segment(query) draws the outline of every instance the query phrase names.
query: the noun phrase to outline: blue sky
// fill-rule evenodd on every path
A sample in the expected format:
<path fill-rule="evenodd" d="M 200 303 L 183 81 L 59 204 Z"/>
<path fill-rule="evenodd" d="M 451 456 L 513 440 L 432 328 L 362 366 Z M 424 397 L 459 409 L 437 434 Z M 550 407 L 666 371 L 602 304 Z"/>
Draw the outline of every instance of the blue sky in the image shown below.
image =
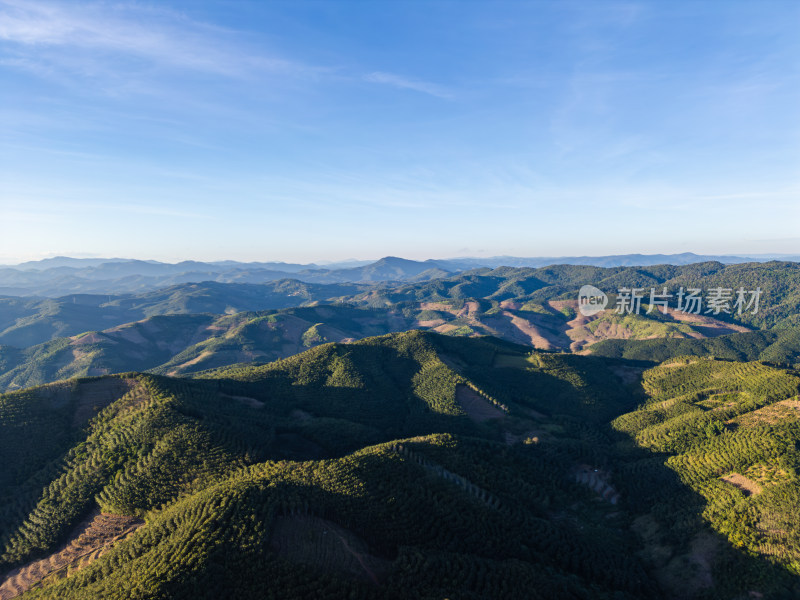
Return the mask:
<path fill-rule="evenodd" d="M 413 258 L 498 255 L 547 256 L 641 252 L 800 253 L 800 3 L 732 0 L 654 2 L 366 1 L 51 2 L 0 0 L 0 264 L 57 255 L 134 257 L 147 259 L 330 260 L 398 255 Z"/>

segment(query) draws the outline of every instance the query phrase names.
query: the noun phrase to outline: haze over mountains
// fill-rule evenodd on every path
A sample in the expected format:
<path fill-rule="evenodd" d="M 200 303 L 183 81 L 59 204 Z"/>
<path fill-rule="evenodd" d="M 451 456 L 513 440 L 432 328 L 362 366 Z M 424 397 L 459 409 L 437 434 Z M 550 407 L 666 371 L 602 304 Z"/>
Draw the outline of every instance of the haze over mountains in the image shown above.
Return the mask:
<path fill-rule="evenodd" d="M 322 265 L 274 262 L 244 263 L 233 261 L 206 262 L 186 261 L 175 263 L 121 259 L 82 259 L 59 257 L 0 267 L 0 295 L 57 297 L 69 294 L 114 294 L 140 292 L 183 283 L 209 281 L 224 283 L 262 283 L 290 278 L 309 283 L 362 283 L 384 281 L 411 281 L 428 280 L 476 268 L 494 268 L 505 266 L 536 268 L 556 264 L 588 265 L 608 267 L 621 266 L 648 266 L 660 264 L 682 265 L 712 261 L 728 264 L 769 261 L 767 257 L 706 256 L 685 253 L 670 255 L 621 255 L 598 257 L 521 258 L 517 257 L 468 258 L 416 261 L 393 257 L 386 257 L 374 262 L 347 262 Z M 783 260 L 800 260 L 800 257 L 779 257 Z"/>

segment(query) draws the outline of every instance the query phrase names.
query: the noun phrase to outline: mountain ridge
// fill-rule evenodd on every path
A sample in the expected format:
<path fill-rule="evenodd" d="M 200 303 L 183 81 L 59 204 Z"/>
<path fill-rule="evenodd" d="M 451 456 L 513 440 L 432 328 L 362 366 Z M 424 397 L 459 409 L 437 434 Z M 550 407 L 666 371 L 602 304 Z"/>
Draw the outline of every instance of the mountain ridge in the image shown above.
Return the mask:
<path fill-rule="evenodd" d="M 646 369 L 637 362 L 587 356 L 542 353 L 495 339 L 453 338 L 423 331 L 367 338 L 352 344 L 326 344 L 268 365 L 228 367 L 183 380 L 135 373 L 58 383 L 0 396 L 0 455 L 29 457 L 0 475 L 0 537 L 4 542 L 0 593 L 25 591 L 23 598 L 106 598 L 319 597 L 377 599 L 454 597 L 630 600 L 713 597 L 730 600 L 755 592 L 767 598 L 787 598 L 798 593 L 795 510 L 798 487 L 797 414 L 782 423 L 763 420 L 792 408 L 800 386 L 797 373 L 754 363 L 732 363 L 698 359 Z M 45 565 L 59 564 L 58 545 L 78 543 L 74 527 L 97 512 L 137 523 L 132 533 L 106 543 L 56 577 Z M 764 459 L 777 455 L 781 469 L 763 472 Z M 749 495 L 735 486 L 743 481 L 760 487 Z M 719 467 L 705 458 L 716 448 L 722 461 Z M 781 525 L 765 531 L 759 525 L 766 517 Z"/>
<path fill-rule="evenodd" d="M 64 257 L 29 262 L 14 266 L 0 266 L 0 294 L 24 296 L 59 296 L 76 293 L 116 294 L 150 290 L 180 283 L 205 281 L 259 283 L 291 278 L 310 283 L 363 283 L 436 279 L 451 274 L 483 268 L 495 269 L 500 267 L 535 268 L 568 264 L 607 267 L 650 267 L 663 264 L 684 265 L 702 262 L 718 262 L 722 264 L 761 263 L 771 261 L 766 257 L 704 256 L 689 253 L 670 255 L 617 255 L 602 257 L 573 257 L 529 258 L 509 257 L 412 260 L 389 256 L 366 264 L 299 264 L 274 262 L 186 261 L 170 263 L 124 259 L 75 259 Z M 791 259 L 800 260 L 796 257 L 784 257 L 784 262 Z"/>

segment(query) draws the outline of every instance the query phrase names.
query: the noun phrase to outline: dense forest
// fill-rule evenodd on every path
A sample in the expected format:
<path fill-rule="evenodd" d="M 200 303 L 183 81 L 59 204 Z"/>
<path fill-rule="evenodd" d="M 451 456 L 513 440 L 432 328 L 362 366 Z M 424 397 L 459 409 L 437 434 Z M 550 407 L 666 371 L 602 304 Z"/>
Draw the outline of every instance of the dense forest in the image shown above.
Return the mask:
<path fill-rule="evenodd" d="M 605 340 L 591 346 L 591 352 L 596 355 L 659 362 L 678 356 L 709 356 L 722 359 L 745 361 L 759 360 L 773 364 L 797 367 L 800 362 L 800 327 L 790 327 L 774 330 L 731 334 L 707 339 L 625 339 Z"/>
<path fill-rule="evenodd" d="M 156 598 L 266 597 L 283 598 L 683 598 L 796 597 L 800 592 L 796 506 L 798 498 L 798 397 L 800 378 L 794 371 L 756 362 L 736 362 L 697 357 L 673 358 L 658 367 L 647 361 L 538 351 L 494 338 L 473 338 L 410 331 L 344 344 L 323 344 L 275 363 L 226 366 L 181 379 L 153 374 L 132 373 L 59 382 L 0 395 L 0 455 L 9 467 L 0 473 L 1 597 L 6 598 Z"/>

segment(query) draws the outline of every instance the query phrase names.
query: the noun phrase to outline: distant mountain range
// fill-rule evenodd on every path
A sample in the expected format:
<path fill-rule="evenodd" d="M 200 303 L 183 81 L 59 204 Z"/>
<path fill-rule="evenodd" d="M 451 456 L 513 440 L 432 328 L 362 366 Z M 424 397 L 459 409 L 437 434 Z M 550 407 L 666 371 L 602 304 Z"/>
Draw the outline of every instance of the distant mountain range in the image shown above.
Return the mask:
<path fill-rule="evenodd" d="M 210 262 L 186 261 L 175 263 L 114 258 L 109 259 L 57 257 L 10 266 L 0 266 L 0 295 L 57 297 L 72 294 L 115 294 L 138 293 L 179 284 L 209 281 L 224 283 L 244 283 L 259 284 L 292 278 L 301 282 L 323 284 L 427 281 L 478 268 L 519 267 L 536 268 L 559 264 L 607 267 L 669 265 L 684 265 L 710 261 L 726 264 L 769 261 L 772 257 L 711 256 L 683 253 L 670 255 L 646 255 L 638 254 L 592 257 L 540 257 L 528 258 L 505 256 L 485 258 L 463 258 L 417 261 L 394 257 L 385 257 L 374 262 L 347 261 L 322 265 L 275 262 L 249 262 L 226 261 Z M 785 261 L 800 261 L 800 256 L 779 257 Z"/>
<path fill-rule="evenodd" d="M 424 304 L 455 301 L 484 300 L 490 303 L 480 311 L 495 309 L 504 301 L 539 304 L 552 300 L 576 300 L 578 289 L 587 282 L 611 294 L 622 287 L 698 287 L 702 289 L 715 287 L 763 289 L 759 313 L 736 316 L 740 323 L 750 328 L 765 328 L 800 325 L 797 314 L 800 303 L 800 265 L 794 262 L 723 265 L 715 261 L 686 266 L 616 267 L 609 268 L 573 265 L 563 265 L 536 269 L 507 267 L 474 269 L 433 279 L 399 282 L 311 283 L 288 279 L 257 284 L 213 282 L 181 283 L 154 290 L 115 294 L 69 294 L 53 298 L 0 296 L 0 344 L 26 348 L 59 337 L 67 337 L 90 331 L 99 331 L 157 315 L 180 314 L 232 314 L 238 312 L 272 310 L 321 304 L 347 304 L 360 307 L 406 309 Z"/>
<path fill-rule="evenodd" d="M 739 360 L 762 360 L 785 365 L 800 365 L 800 265 L 792 263 L 725 265 L 712 262 L 686 266 L 622 267 L 611 268 L 565 265 L 537 269 L 505 267 L 477 269 L 430 281 L 372 284 L 313 284 L 290 280 L 260 284 L 230 284 L 211 282 L 179 285 L 160 290 L 119 296 L 73 295 L 54 299 L 0 298 L 0 390 L 17 389 L 70 377 L 100 375 L 134 370 L 181 376 L 236 363 L 263 362 L 290 356 L 326 342 L 349 342 L 365 337 L 415 329 L 428 330 L 454 337 L 489 336 L 547 351 L 586 353 L 651 361 L 682 355 L 711 355 Z M 762 304 L 757 314 L 687 314 L 679 311 L 621 314 L 612 309 L 588 317 L 578 311 L 577 289 L 587 281 L 612 294 L 621 287 L 656 288 L 699 287 L 762 288 Z"/>

